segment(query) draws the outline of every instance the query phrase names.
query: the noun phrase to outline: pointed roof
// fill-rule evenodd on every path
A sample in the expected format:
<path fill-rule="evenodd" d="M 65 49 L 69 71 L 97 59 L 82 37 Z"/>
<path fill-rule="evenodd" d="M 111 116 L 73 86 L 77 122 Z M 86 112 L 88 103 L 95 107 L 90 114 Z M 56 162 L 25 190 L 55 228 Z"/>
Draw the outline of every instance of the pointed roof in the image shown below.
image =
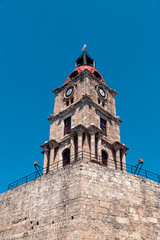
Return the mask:
<path fill-rule="evenodd" d="M 85 49 L 80 56 L 76 61 L 76 63 L 77 67 L 86 65 L 90 66 L 95 67 L 95 62 L 89 55 L 86 51 Z"/>
<path fill-rule="evenodd" d="M 85 44 L 82 50 L 83 51 L 79 58 L 76 61 L 75 67 L 76 67 L 68 77 L 64 84 L 62 85 L 64 85 L 70 81 L 71 81 L 76 77 L 82 73 L 80 72 L 82 72 L 86 69 L 95 77 L 101 82 L 105 85 L 107 86 L 103 78 L 100 73 L 96 70 L 96 63 L 90 56 L 86 51 L 86 46 Z"/>

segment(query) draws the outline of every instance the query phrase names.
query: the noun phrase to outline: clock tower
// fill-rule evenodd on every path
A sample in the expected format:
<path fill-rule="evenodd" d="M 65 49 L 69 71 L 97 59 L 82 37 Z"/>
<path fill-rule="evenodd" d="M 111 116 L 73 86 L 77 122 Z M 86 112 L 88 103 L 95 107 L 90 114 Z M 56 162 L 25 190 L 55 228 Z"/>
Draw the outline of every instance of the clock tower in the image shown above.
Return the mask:
<path fill-rule="evenodd" d="M 120 140 L 120 130 L 119 130 L 121 121 L 117 115 L 116 117 L 115 98 L 117 92 L 108 87 L 100 73 L 96 69 L 96 63 L 88 54 L 85 49 L 76 61 L 75 68 L 68 77 L 64 84 L 61 87 L 54 90 L 55 100 L 54 113 L 50 115 L 49 119 L 50 123 L 50 133 L 49 140 L 42 145 L 44 156 L 44 173 L 59 167 L 64 166 L 72 162 L 77 161 L 83 158 L 86 161 L 91 161 L 105 166 L 111 168 L 126 171 L 125 162 L 126 164 L 125 156 L 128 149 Z"/>
<path fill-rule="evenodd" d="M 50 131 L 49 140 L 42 145 L 44 157 L 44 162 L 43 175 L 37 161 L 34 164 L 38 171 L 10 184 L 12 189 L 0 195 L 0 240 L 23 239 L 28 240 L 32 239 L 47 240 L 55 239 L 56 240 L 107 240 L 126 240 L 155 239 L 160 240 L 160 213 L 159 215 L 160 203 L 159 199 L 160 193 L 159 183 L 160 177 L 157 175 L 145 170 L 137 171 L 138 165 L 134 166 L 129 165 L 126 172 L 125 156 L 128 149 L 120 140 L 120 134 L 119 129 L 121 121 L 116 115 L 115 102 L 116 91 L 109 88 L 107 83 L 96 69 L 96 63 L 84 49 L 81 55 L 77 60 L 75 69 L 70 74 L 65 82 L 61 87 L 54 90 L 55 98 L 54 113 L 50 115 L 49 119 L 50 125 Z M 18 186 L 19 183 L 27 182 L 28 179 L 28 183 Z M 155 182 L 145 178 L 144 176 L 153 179 Z"/>

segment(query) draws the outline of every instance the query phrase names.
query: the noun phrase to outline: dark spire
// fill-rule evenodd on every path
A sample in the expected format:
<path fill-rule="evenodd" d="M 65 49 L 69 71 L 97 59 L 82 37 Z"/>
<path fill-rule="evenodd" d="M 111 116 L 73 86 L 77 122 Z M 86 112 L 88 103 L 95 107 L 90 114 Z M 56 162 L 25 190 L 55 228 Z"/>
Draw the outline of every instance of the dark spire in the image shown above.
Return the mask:
<path fill-rule="evenodd" d="M 86 51 L 85 48 L 82 53 L 78 59 L 76 61 L 76 67 L 77 67 L 85 65 L 91 66 L 95 68 L 96 68 L 96 63 L 95 62 L 89 55 Z"/>

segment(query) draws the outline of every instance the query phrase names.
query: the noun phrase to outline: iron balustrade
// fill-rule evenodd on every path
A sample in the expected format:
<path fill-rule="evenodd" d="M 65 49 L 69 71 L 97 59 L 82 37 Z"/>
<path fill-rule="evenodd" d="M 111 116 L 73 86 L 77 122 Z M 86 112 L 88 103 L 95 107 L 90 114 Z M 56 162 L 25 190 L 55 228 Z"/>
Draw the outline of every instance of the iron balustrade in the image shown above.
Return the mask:
<path fill-rule="evenodd" d="M 133 174 L 133 175 L 142 177 L 148 179 L 149 179 L 155 182 L 160 183 L 160 175 L 156 174 L 152 172 L 141 168 L 137 170 L 137 165 L 135 166 L 128 164 L 126 164 L 120 161 L 116 161 L 112 159 L 107 158 L 107 164 L 103 164 L 102 161 L 102 157 L 97 155 L 93 154 L 83 151 L 82 151 L 70 156 L 70 161 L 65 164 L 64 166 L 63 160 L 54 163 L 50 165 L 46 168 L 39 167 L 37 171 L 30 174 L 18 180 L 13 182 L 8 185 L 8 190 L 9 190 L 18 186 L 36 179 L 49 172 L 50 171 L 55 171 L 59 169 L 64 168 L 69 165 L 75 162 L 82 160 L 84 160 L 98 164 L 109 168 L 118 170 Z"/>

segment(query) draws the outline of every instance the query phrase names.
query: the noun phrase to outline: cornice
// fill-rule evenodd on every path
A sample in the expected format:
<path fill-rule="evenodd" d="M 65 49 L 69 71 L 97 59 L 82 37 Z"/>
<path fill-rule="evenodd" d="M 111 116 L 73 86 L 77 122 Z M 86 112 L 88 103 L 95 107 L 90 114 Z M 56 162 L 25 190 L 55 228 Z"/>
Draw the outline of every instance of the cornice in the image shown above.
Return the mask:
<path fill-rule="evenodd" d="M 96 126 L 92 124 L 93 125 L 90 125 L 87 129 L 88 132 L 91 133 L 97 133 L 101 136 L 105 135 L 105 134 L 101 129 Z"/>
<path fill-rule="evenodd" d="M 121 143 L 117 141 L 112 144 L 112 145 L 114 149 L 123 149 L 125 151 L 129 150 L 129 148 L 125 146 L 126 145 Z"/>
<path fill-rule="evenodd" d="M 58 144 L 61 145 L 65 142 L 69 141 L 70 137 L 69 133 L 68 135 L 67 133 L 61 140 L 62 141 Z"/>
<path fill-rule="evenodd" d="M 103 137 L 101 138 L 103 142 L 104 142 L 111 148 L 115 150 L 117 150 L 121 149 L 125 152 L 130 149 L 123 144 L 117 141 L 113 142 L 115 143 L 110 143 L 106 138 L 105 136 L 101 136 Z"/>
<path fill-rule="evenodd" d="M 111 145 L 113 144 L 109 142 L 106 138 L 106 136 L 102 136 L 101 138 L 103 142 L 105 142 L 110 148 L 114 147 Z"/>
<path fill-rule="evenodd" d="M 75 127 L 69 130 L 66 135 L 62 138 L 60 142 L 58 142 L 54 139 L 49 140 L 51 141 L 47 141 L 39 147 L 42 147 L 40 148 L 47 149 L 51 149 L 61 145 L 65 142 L 69 140 L 72 135 L 79 132 L 80 131 L 90 133 L 91 131 L 95 131 L 93 132 L 101 134 L 101 136 L 104 134 L 102 130 L 99 128 L 93 125 L 91 125 L 91 126 L 87 128 L 85 127 L 81 124 L 80 124 Z"/>
<path fill-rule="evenodd" d="M 100 106 L 94 102 L 93 101 L 90 97 L 89 95 L 85 94 L 86 95 L 82 95 L 81 101 L 80 99 L 79 101 L 68 108 L 60 112 L 55 116 L 51 114 L 49 118 L 47 119 L 51 122 L 53 122 L 53 121 L 63 117 L 68 114 L 73 115 L 74 111 L 75 113 L 76 107 L 78 107 L 81 103 L 85 103 L 89 105 L 89 104 L 93 104 L 91 105 L 96 109 L 97 113 L 100 113 L 107 116 L 109 118 L 113 120 L 117 123 L 120 124 L 122 121 L 118 118 L 120 117 L 115 117 L 107 111 Z"/>
<path fill-rule="evenodd" d="M 82 131 L 90 133 L 92 131 L 94 131 L 96 133 L 101 133 L 103 136 L 104 133 L 101 129 L 92 124 L 93 125 L 91 125 L 87 128 L 85 127 L 81 124 L 80 124 L 76 126 L 67 132 L 69 133 L 69 134 L 80 131 Z"/>
<path fill-rule="evenodd" d="M 99 108 L 99 105 L 97 109 L 96 107 L 96 112 L 102 114 L 100 115 L 105 115 L 109 118 L 113 120 L 118 124 L 120 124 L 122 121 L 118 118 L 120 117 L 115 117 L 107 111 L 102 108 Z"/>
<path fill-rule="evenodd" d="M 93 101 L 87 94 L 85 95 L 83 95 L 81 100 L 79 101 L 83 100 L 82 101 L 87 103 L 87 101 L 91 104 L 93 105 L 91 106 L 94 106 L 97 112 L 102 113 L 102 114 L 107 116 L 109 118 L 115 121 L 119 124 L 122 122 L 119 118 L 120 117 L 115 117 L 107 111 L 100 106 L 94 102 Z"/>
<path fill-rule="evenodd" d="M 68 114 L 73 115 L 76 109 L 76 107 L 77 103 L 74 104 L 68 108 L 60 112 L 59 112 L 55 117 L 52 113 L 48 119 L 50 122 L 58 119 L 63 117 Z"/>
<path fill-rule="evenodd" d="M 88 129 L 81 124 L 78 125 L 74 127 L 68 131 L 69 136 L 73 135 L 74 133 L 78 133 L 79 131 L 86 132 L 87 130 Z"/>
<path fill-rule="evenodd" d="M 56 140 L 52 139 L 53 140 L 47 141 L 39 147 L 42 147 L 40 148 L 46 149 L 44 148 L 48 149 L 59 146 L 59 144 Z"/>
<path fill-rule="evenodd" d="M 110 143 L 106 138 L 104 132 L 99 128 L 93 125 L 92 125 L 87 128 L 85 127 L 81 124 L 78 125 L 70 130 L 68 132 L 61 140 L 62 141 L 58 142 L 54 139 L 50 139 L 52 140 L 46 142 L 40 146 L 45 151 L 41 152 L 44 153 L 44 152 L 62 145 L 65 142 L 69 142 L 70 139 L 74 134 L 79 132 L 80 131 L 85 132 L 91 134 L 91 133 L 98 134 L 98 135 L 102 140 L 104 142 L 111 148 L 117 150 L 121 149 L 125 152 L 130 149 L 125 146 L 125 145 L 117 141 L 113 143 Z"/>

